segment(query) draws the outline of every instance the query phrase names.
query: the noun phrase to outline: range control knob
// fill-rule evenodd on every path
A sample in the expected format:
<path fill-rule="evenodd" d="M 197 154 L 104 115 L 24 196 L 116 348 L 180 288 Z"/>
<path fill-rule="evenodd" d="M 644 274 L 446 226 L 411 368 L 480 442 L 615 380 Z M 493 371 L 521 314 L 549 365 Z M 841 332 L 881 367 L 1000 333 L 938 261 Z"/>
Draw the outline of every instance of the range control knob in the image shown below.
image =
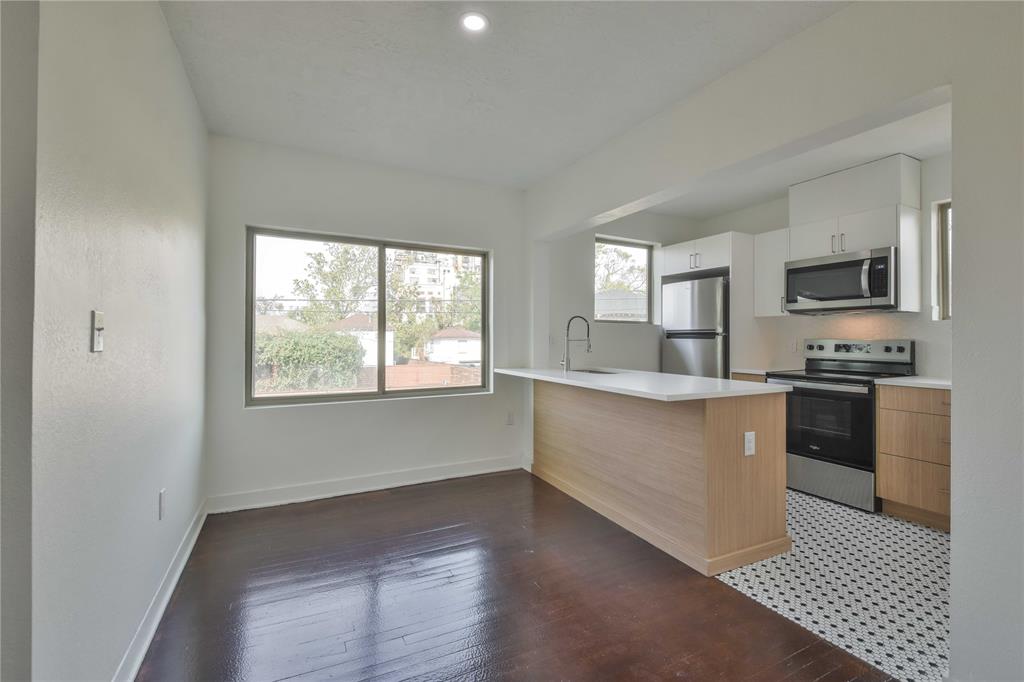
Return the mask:
<path fill-rule="evenodd" d="M 891 353 L 893 349 L 892 346 L 887 345 L 885 346 L 884 347 L 884 352 L 889 353 Z"/>
<path fill-rule="evenodd" d="M 825 349 L 824 345 L 818 344 L 816 348 L 820 351 L 826 350 Z"/>
<path fill-rule="evenodd" d="M 806 350 L 810 351 L 814 350 L 815 346 L 812 344 L 807 344 L 806 346 Z"/>
<path fill-rule="evenodd" d="M 906 352 L 906 348 L 905 347 L 900 345 L 896 347 L 896 352 L 898 353 L 902 353 Z"/>

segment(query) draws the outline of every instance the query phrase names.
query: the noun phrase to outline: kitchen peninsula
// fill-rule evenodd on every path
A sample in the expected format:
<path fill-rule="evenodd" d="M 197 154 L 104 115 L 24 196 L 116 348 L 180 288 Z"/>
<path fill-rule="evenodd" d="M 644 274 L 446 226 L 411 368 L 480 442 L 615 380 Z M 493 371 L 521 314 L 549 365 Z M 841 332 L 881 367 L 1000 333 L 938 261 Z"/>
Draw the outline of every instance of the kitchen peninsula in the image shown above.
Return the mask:
<path fill-rule="evenodd" d="M 791 542 L 786 529 L 785 394 L 786 386 L 652 372 L 612 370 L 605 372 L 546 369 L 496 369 L 496 373 L 533 380 L 534 440 L 533 474 L 703 574 L 709 576 L 790 550 Z"/>

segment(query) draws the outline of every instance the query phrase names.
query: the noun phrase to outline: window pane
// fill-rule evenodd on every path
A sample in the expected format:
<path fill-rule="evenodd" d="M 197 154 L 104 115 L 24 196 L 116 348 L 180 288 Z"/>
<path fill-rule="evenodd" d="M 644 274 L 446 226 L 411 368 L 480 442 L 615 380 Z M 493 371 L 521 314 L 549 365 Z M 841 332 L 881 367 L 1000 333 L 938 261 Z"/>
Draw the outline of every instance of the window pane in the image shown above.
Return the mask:
<path fill-rule="evenodd" d="M 595 248 L 595 320 L 606 320 L 648 322 L 649 271 L 649 247 L 597 242 Z"/>
<path fill-rule="evenodd" d="M 386 292 L 388 347 L 394 358 L 386 367 L 386 390 L 401 390 L 482 385 L 483 342 L 483 257 L 421 250 L 387 248 Z"/>
<path fill-rule="evenodd" d="M 377 388 L 377 303 L 378 247 L 257 234 L 255 238 L 253 297 L 253 393 L 255 397 L 374 392 Z"/>

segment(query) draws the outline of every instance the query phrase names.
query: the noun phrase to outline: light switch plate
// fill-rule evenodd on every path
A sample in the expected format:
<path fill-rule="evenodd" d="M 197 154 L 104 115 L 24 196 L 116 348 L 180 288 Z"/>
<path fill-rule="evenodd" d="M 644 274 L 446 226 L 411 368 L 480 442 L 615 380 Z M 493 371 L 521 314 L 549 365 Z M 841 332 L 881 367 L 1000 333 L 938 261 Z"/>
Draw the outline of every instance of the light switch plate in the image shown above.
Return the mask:
<path fill-rule="evenodd" d="M 755 432 L 744 432 L 744 456 L 754 456 L 756 449 L 756 437 Z"/>
<path fill-rule="evenodd" d="M 102 352 L 104 347 L 103 337 L 104 325 L 104 312 L 93 310 L 91 314 L 92 319 L 91 342 L 90 352 Z"/>

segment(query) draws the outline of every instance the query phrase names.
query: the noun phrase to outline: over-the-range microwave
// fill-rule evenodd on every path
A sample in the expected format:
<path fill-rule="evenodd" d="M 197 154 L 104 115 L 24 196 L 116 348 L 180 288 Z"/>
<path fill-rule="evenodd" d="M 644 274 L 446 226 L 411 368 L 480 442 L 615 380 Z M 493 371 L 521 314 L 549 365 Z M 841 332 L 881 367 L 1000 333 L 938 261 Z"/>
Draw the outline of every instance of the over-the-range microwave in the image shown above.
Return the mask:
<path fill-rule="evenodd" d="M 874 310 L 878 311 L 897 310 L 899 300 L 897 247 L 883 248 L 787 262 L 785 266 L 785 311 L 796 314 L 823 314 Z"/>

